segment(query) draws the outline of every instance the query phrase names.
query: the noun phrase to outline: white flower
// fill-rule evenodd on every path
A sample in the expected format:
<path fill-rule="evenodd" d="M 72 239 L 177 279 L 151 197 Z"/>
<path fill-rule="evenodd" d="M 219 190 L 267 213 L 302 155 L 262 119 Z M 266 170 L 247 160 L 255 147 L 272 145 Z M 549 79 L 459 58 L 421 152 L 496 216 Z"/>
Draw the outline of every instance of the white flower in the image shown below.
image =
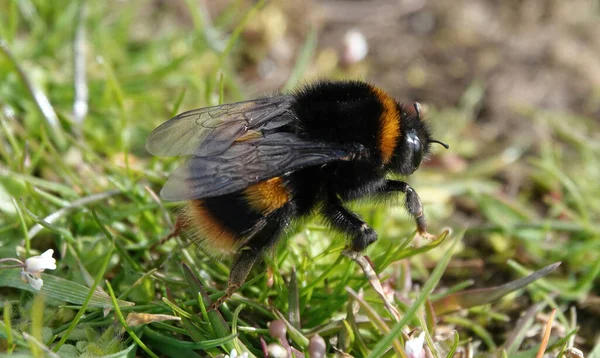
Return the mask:
<path fill-rule="evenodd" d="M 53 249 L 49 249 L 40 255 L 31 257 L 26 260 L 23 268 L 21 272 L 21 278 L 24 282 L 28 282 L 35 290 L 40 290 L 43 285 L 43 281 L 41 278 L 41 273 L 46 269 L 52 270 L 56 269 L 56 260 L 52 257 L 53 253 Z"/>
<path fill-rule="evenodd" d="M 224 358 L 248 358 L 249 355 L 248 352 L 244 352 L 239 355 L 238 354 L 236 349 L 234 347 L 230 353 L 230 354 L 225 356 Z"/>
<path fill-rule="evenodd" d="M 29 258 L 25 261 L 25 265 L 24 270 L 33 273 L 40 273 L 47 269 L 53 270 L 56 269 L 56 260 L 52 257 L 53 253 L 53 249 L 49 249 L 43 253 L 39 256 L 34 256 Z"/>
<path fill-rule="evenodd" d="M 406 341 L 405 346 L 405 352 L 409 358 L 425 358 L 425 352 L 423 347 L 425 338 L 425 333 L 423 330 L 417 337 L 413 337 Z"/>
<path fill-rule="evenodd" d="M 29 271 L 22 270 L 21 273 L 21 279 L 25 282 L 29 283 L 35 290 L 39 291 L 43 285 L 43 280 L 40 278 L 35 277 L 32 273 L 28 272 Z"/>

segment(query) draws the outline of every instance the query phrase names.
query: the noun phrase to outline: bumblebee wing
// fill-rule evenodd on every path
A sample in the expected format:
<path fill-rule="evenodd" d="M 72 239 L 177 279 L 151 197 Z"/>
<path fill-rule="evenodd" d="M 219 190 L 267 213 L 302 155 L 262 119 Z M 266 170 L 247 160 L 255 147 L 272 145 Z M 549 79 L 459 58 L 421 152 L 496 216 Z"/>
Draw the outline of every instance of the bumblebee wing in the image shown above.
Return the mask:
<path fill-rule="evenodd" d="M 159 156 L 170 156 L 187 155 L 206 156 L 213 155 L 223 152 L 238 138 L 244 136 L 248 131 L 266 128 L 275 128 L 288 124 L 292 117 L 283 115 L 291 105 L 292 95 L 283 95 L 255 100 L 234 103 L 192 110 L 180 114 L 157 127 L 150 135 L 146 144 L 146 148 L 151 154 Z"/>
<path fill-rule="evenodd" d="M 199 157 L 195 156 L 191 157 L 172 173 L 160 194 L 165 200 L 178 201 L 220 196 L 242 190 L 255 183 L 293 171 L 338 160 L 349 160 L 352 154 L 343 145 L 301 140 L 292 133 L 274 133 L 263 138 L 234 143 L 224 152 L 216 156 Z"/>

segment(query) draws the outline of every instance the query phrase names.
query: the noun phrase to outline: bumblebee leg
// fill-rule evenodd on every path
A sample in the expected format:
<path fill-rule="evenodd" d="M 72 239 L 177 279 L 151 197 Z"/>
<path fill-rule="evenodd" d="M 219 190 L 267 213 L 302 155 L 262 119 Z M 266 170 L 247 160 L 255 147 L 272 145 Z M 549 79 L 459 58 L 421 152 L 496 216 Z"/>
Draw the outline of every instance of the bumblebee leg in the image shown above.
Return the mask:
<path fill-rule="evenodd" d="M 218 307 L 234 294 L 242 285 L 245 281 L 252 267 L 261 254 L 255 251 L 257 250 L 250 249 L 243 251 L 238 255 L 233 264 L 230 273 L 228 285 L 224 295 L 217 299 L 209 308 L 210 311 L 218 309 Z"/>
<path fill-rule="evenodd" d="M 209 310 L 215 310 L 224 302 L 234 294 L 244 283 L 253 266 L 260 258 L 265 250 L 272 246 L 277 240 L 282 230 L 286 226 L 288 211 L 282 210 L 266 219 L 266 223 L 263 228 L 249 239 L 244 248 L 239 253 L 234 262 L 230 271 L 228 286 L 223 296 L 221 297 L 210 306 Z"/>
<path fill-rule="evenodd" d="M 360 252 L 367 248 L 371 244 L 377 240 L 377 233 L 371 228 L 356 214 L 344 207 L 338 197 L 332 194 L 323 209 L 323 214 L 332 226 L 352 236 L 351 249 L 353 251 Z"/>
<path fill-rule="evenodd" d="M 180 235 L 183 229 L 184 225 L 184 220 L 182 216 L 178 216 L 176 220 L 175 224 L 171 232 L 166 236 L 162 238 L 159 242 L 154 244 L 151 246 L 151 250 L 154 250 L 157 246 L 161 246 L 162 245 L 169 240 Z"/>
<path fill-rule="evenodd" d="M 418 233 L 424 236 L 428 236 L 430 235 L 427 231 L 427 226 L 422 204 L 418 195 L 408 183 L 400 181 L 391 180 L 387 180 L 385 185 L 382 189 L 383 193 L 397 192 L 398 191 L 405 193 L 405 207 L 408 212 L 415 220 Z"/>

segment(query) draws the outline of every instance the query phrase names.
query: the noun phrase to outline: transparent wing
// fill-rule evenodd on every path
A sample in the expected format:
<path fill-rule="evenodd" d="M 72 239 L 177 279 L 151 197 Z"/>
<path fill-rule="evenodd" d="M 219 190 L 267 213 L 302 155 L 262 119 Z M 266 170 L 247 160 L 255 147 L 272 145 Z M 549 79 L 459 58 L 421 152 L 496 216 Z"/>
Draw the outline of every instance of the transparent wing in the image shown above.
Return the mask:
<path fill-rule="evenodd" d="M 283 95 L 254 100 L 234 103 L 192 110 L 180 114 L 157 127 L 150 135 L 146 144 L 146 148 L 151 154 L 159 156 L 172 156 L 187 155 L 206 156 L 213 155 L 223 152 L 237 139 L 244 136 L 247 132 L 265 128 L 270 129 L 288 124 L 291 120 L 291 116 L 284 115 L 290 107 L 292 97 L 288 95 Z"/>
<path fill-rule="evenodd" d="M 293 171 L 338 160 L 350 160 L 351 152 L 339 144 L 334 144 L 306 141 L 301 140 L 291 133 L 274 133 L 263 138 L 234 143 L 225 151 L 217 156 L 199 157 L 194 156 L 190 158 L 172 173 L 161 192 L 161 196 L 166 200 L 179 201 L 219 196 L 242 190 L 252 184 Z"/>

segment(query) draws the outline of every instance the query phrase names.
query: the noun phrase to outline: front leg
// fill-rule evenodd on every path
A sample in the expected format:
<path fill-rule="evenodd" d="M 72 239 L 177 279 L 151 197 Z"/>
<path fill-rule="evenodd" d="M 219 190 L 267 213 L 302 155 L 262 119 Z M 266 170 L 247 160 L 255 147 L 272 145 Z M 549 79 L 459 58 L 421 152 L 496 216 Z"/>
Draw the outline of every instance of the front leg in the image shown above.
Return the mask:
<path fill-rule="evenodd" d="M 390 193 L 399 191 L 406 194 L 406 196 L 404 205 L 410 216 L 415 219 L 418 233 L 429 238 L 430 234 L 427 232 L 427 228 L 425 216 L 423 212 L 423 207 L 420 199 L 418 195 L 410 185 L 405 182 L 393 180 L 386 180 L 385 184 L 381 189 L 382 194 Z"/>
<path fill-rule="evenodd" d="M 356 252 L 360 252 L 367 248 L 368 246 L 377 240 L 377 233 L 365 222 L 356 214 L 345 208 L 335 193 L 330 193 L 328 200 L 324 203 L 323 213 L 325 217 L 332 226 L 352 237 L 351 250 Z"/>

